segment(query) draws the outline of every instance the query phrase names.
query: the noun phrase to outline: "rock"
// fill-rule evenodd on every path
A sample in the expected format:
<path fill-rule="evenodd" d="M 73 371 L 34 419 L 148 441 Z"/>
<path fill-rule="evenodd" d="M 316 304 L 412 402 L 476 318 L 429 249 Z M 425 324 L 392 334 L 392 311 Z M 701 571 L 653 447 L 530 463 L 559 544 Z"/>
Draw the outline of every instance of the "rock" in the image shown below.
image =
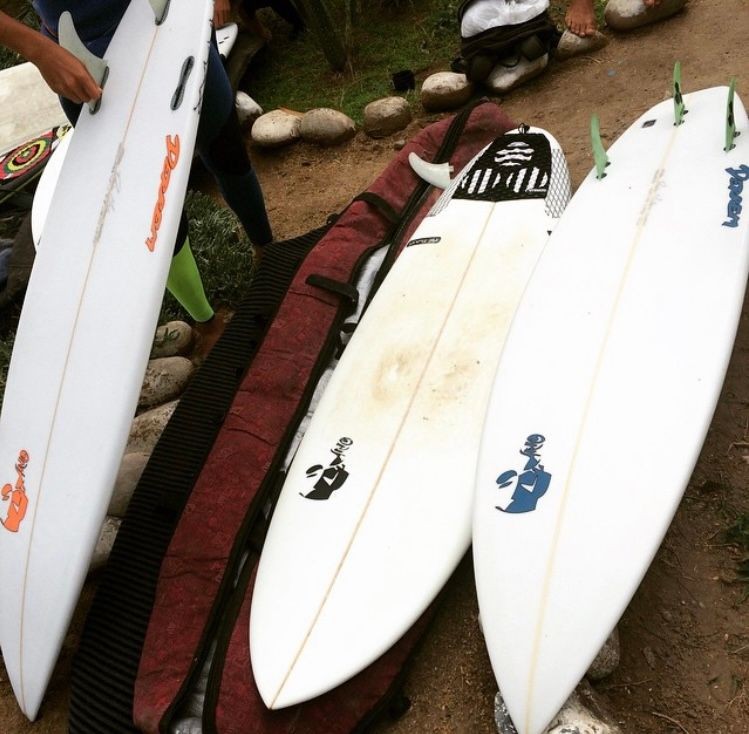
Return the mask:
<path fill-rule="evenodd" d="M 175 400 L 169 403 L 143 413 L 134 419 L 131 428 L 125 453 L 142 453 L 151 454 L 163 430 L 179 402 Z"/>
<path fill-rule="evenodd" d="M 496 65 L 484 84 L 492 91 L 500 94 L 505 93 L 510 90 L 538 75 L 546 68 L 550 56 L 546 54 L 533 61 L 529 61 L 525 58 L 521 58 L 517 65 L 509 68 L 500 64 Z"/>
<path fill-rule="evenodd" d="M 149 361 L 141 390 L 139 401 L 139 407 L 150 407 L 162 404 L 174 399 L 182 393 L 194 370 L 192 362 L 184 357 L 177 356 L 156 359 Z"/>
<path fill-rule="evenodd" d="M 517 734 L 517 731 L 512 721 L 504 701 L 499 691 L 495 696 L 494 708 L 495 722 L 499 734 Z"/>
<path fill-rule="evenodd" d="M 118 531 L 121 523 L 121 519 L 115 518 L 107 517 L 103 526 L 92 557 L 89 572 L 93 572 L 103 567 L 106 563 L 108 559 Z"/>
<path fill-rule="evenodd" d="M 193 342 L 193 332 L 191 327 L 187 323 L 180 321 L 171 321 L 157 328 L 152 347 L 151 354 L 151 359 L 176 356 L 184 356 L 188 354 Z"/>
<path fill-rule="evenodd" d="M 412 116 L 408 101 L 402 97 L 394 96 L 373 101 L 365 107 L 363 124 L 364 130 L 370 137 L 381 138 L 403 129 L 411 122 Z"/>
<path fill-rule="evenodd" d="M 393 147 L 394 150 L 399 151 L 403 149 L 406 146 L 407 142 L 405 139 L 399 139 L 394 142 Z"/>
<path fill-rule="evenodd" d="M 107 514 L 119 518 L 123 518 L 133 493 L 138 483 L 149 458 L 149 454 L 138 452 L 136 453 L 129 453 L 124 456 L 120 466 Z"/>
<path fill-rule="evenodd" d="M 612 674 L 618 667 L 621 659 L 618 629 L 615 628 L 607 640 L 590 666 L 586 674 L 589 679 L 596 681 L 604 678 Z"/>
<path fill-rule="evenodd" d="M 607 24 L 614 30 L 623 31 L 631 30 L 638 27 L 664 19 L 683 9 L 687 0 L 664 0 L 656 6 L 647 7 L 642 0 L 609 0 L 605 10 L 604 17 Z"/>
<path fill-rule="evenodd" d="M 235 105 L 240 124 L 244 129 L 249 129 L 258 118 L 264 114 L 262 107 L 252 98 L 244 92 L 238 91 L 235 98 Z"/>
<path fill-rule="evenodd" d="M 562 61 L 568 59 L 574 56 L 586 53 L 591 53 L 600 49 L 608 44 L 608 38 L 602 33 L 597 31 L 590 36 L 585 37 L 581 37 L 565 29 L 562 35 L 555 52 L 555 59 Z"/>
<path fill-rule="evenodd" d="M 559 713 L 555 716 L 546 732 L 550 734 L 621 734 L 621 731 L 617 725 L 603 720 L 587 709 L 578 693 L 573 693 L 564 705 Z"/>
<path fill-rule="evenodd" d="M 600 700 L 589 684 L 583 682 L 569 698 L 559 712 L 552 720 L 544 734 L 621 734 L 620 728 L 608 720 L 609 716 Z M 510 717 L 505 703 L 499 691 L 495 697 L 495 723 L 499 734 L 517 734 L 517 730 Z"/>
<path fill-rule="evenodd" d="M 251 135 L 253 142 L 262 147 L 274 148 L 283 146 L 294 142 L 300 138 L 301 119 L 302 115 L 282 109 L 277 109 L 260 116 L 253 125 Z"/>
<path fill-rule="evenodd" d="M 423 83 L 421 89 L 421 101 L 424 108 L 430 111 L 441 111 L 455 109 L 469 101 L 473 92 L 473 86 L 464 74 L 456 73 L 451 72 L 440 72 L 430 75 Z"/>
<path fill-rule="evenodd" d="M 325 108 L 316 108 L 305 113 L 301 120 L 300 133 L 303 140 L 325 146 L 340 144 L 353 137 L 356 132 L 356 126 L 353 120 L 343 113 L 333 109 Z"/>

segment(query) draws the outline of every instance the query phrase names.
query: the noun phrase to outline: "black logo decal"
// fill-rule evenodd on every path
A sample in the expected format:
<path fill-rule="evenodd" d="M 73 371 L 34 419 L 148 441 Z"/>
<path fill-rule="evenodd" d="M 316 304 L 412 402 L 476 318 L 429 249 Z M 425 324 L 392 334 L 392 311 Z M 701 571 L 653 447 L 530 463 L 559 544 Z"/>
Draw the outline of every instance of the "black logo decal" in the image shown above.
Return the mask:
<path fill-rule="evenodd" d="M 316 479 L 313 489 L 306 494 L 300 493 L 303 498 L 314 500 L 328 500 L 333 492 L 341 488 L 350 474 L 346 470 L 344 460 L 344 453 L 353 445 L 353 440 L 347 437 L 341 437 L 331 452 L 335 455 L 326 468 L 321 464 L 313 465 L 306 470 L 306 477 Z"/>
<path fill-rule="evenodd" d="M 426 244 L 435 244 L 441 242 L 441 237 L 436 236 L 434 237 L 427 237 L 419 238 L 412 240 L 407 243 L 406 247 L 408 247 Z"/>

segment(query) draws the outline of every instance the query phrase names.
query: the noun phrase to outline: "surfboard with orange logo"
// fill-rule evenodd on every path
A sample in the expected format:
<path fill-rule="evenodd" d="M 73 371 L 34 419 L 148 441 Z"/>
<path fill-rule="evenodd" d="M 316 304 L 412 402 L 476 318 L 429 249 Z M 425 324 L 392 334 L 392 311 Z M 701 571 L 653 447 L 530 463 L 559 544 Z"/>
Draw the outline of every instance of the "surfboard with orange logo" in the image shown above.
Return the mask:
<path fill-rule="evenodd" d="M 98 111 L 84 106 L 55 188 L 19 324 L 0 417 L 0 585 L 0 643 L 7 671 L 20 706 L 29 719 L 35 719 L 69 624 L 107 508 L 135 409 L 170 265 L 195 140 L 210 39 L 212 0 L 184 3 L 132 0 L 107 52 L 108 75 Z"/>

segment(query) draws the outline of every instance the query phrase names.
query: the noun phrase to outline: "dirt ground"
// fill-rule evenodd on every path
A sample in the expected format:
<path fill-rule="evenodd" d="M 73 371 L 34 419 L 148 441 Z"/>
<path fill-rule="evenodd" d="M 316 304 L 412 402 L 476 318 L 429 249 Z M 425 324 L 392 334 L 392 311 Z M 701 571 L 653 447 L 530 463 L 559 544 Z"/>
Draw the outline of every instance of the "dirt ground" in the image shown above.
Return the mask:
<path fill-rule="evenodd" d="M 749 303 L 745 307 L 728 376 L 708 437 L 681 506 L 657 557 L 619 625 L 623 660 L 615 674 L 593 686 L 625 734 L 747 734 L 749 730 L 749 602 L 741 603 L 744 587 L 735 581 L 739 553 L 722 536 L 738 514 L 749 512 L 749 497 L 744 489 L 749 479 Z M 543 75 L 500 101 L 513 118 L 550 129 L 564 147 L 576 187 L 592 165 L 588 139 L 590 113 L 599 113 L 605 142 L 610 144 L 641 112 L 670 95 L 670 78 L 675 59 L 682 62 L 684 91 L 727 83 L 732 74 L 739 78 L 739 94 L 749 82 L 749 4 L 744 0 L 689 0 L 687 11 L 663 23 L 623 35 L 610 34 L 610 45 L 594 54 L 551 65 Z M 399 721 L 378 724 L 377 734 L 406 734 L 427 732 L 494 733 L 493 704 L 496 688 L 477 622 L 477 607 L 470 560 L 463 562 L 449 586 L 436 619 L 405 680 L 405 691 L 413 705 Z M 403 134 L 376 142 L 360 134 L 344 146 L 324 151 L 302 143 L 276 152 L 251 151 L 265 193 L 277 238 L 292 236 L 323 222 L 328 214 L 340 209 L 379 174 L 393 155 L 395 141 L 412 135 L 438 116 L 419 116 Z M 4 673 L 0 666 L 0 732 L 54 734 L 66 731 L 69 662 L 91 592 L 88 586 L 37 724 L 29 725 L 18 711 Z"/>

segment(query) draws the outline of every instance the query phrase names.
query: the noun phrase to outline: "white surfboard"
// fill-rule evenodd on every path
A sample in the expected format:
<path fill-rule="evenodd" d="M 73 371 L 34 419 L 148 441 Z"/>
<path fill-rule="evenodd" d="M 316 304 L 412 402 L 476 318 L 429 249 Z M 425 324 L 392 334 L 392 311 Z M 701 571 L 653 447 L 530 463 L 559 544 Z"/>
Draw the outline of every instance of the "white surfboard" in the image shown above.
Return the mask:
<path fill-rule="evenodd" d="M 37 68 L 30 61 L 10 68 L 0 71 L 0 155 L 51 129 L 67 121 L 57 96 L 47 85 Z"/>
<path fill-rule="evenodd" d="M 31 210 L 31 220 L 32 236 L 35 247 L 39 246 L 44 225 L 58 180 L 69 148 L 73 138 L 74 129 L 70 128 L 64 136 L 59 140 L 55 149 L 51 155 L 42 172 L 36 187 Z"/>
<path fill-rule="evenodd" d="M 170 4 L 160 25 L 149 0 L 132 0 L 107 52 L 109 75 L 98 113 L 83 109 L 54 193 L 19 324 L 0 417 L 0 557 L 0 640 L 5 666 L 21 708 L 32 720 L 36 715 L 78 597 L 103 520 L 135 409 L 168 273 L 185 192 L 199 115 L 212 12 L 211 1 Z"/>
<path fill-rule="evenodd" d="M 687 95 L 685 122 L 676 126 L 672 101 L 663 102 L 641 116 L 610 149 L 605 179 L 590 173 L 576 193 L 542 255 L 519 308 L 496 375 L 479 458 L 474 525 L 475 572 L 483 630 L 499 686 L 519 734 L 540 734 L 584 674 L 629 602 L 661 542 L 693 470 L 716 405 L 735 336 L 749 269 L 749 207 L 742 207 L 749 190 L 749 123 L 737 97 L 734 116 L 742 134 L 728 153 L 724 151 L 727 88 L 714 88 Z"/>
<path fill-rule="evenodd" d="M 260 561 L 250 623 L 251 660 L 258 689 L 269 708 L 280 708 L 304 701 L 335 687 L 369 665 L 401 637 L 434 598 L 469 547 L 473 479 L 485 404 L 506 331 L 530 273 L 570 193 L 565 159 L 555 140 L 540 130 L 501 136 L 462 172 L 417 230 L 370 304 L 329 382 L 291 466 L 272 521 Z"/>

